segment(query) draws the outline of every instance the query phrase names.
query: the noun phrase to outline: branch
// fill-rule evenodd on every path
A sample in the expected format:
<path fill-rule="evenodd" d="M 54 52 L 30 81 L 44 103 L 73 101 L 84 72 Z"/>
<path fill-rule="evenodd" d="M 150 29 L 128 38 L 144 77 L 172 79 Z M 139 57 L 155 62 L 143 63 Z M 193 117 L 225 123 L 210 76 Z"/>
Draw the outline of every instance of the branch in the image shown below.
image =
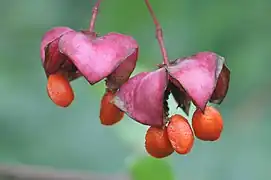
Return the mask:
<path fill-rule="evenodd" d="M 164 64 L 169 65 L 169 62 L 167 53 L 164 42 L 163 36 L 163 32 L 159 22 L 158 21 L 151 6 L 149 2 L 149 0 L 145 0 L 145 3 L 152 18 L 156 28 L 156 37 L 158 41 L 162 55 Z"/>
<path fill-rule="evenodd" d="M 33 166 L 21 165 L 17 166 L 9 165 L 0 165 L 0 179 L 3 180 L 131 180 L 129 176 L 124 174 L 106 175 L 96 174 L 94 173 L 84 172 L 60 171 L 53 168 L 41 166 Z"/>
<path fill-rule="evenodd" d="M 89 28 L 89 31 L 92 32 L 94 31 L 96 19 L 98 14 L 99 8 L 101 1 L 102 0 L 97 0 L 97 1 L 92 10 L 92 15 Z"/>

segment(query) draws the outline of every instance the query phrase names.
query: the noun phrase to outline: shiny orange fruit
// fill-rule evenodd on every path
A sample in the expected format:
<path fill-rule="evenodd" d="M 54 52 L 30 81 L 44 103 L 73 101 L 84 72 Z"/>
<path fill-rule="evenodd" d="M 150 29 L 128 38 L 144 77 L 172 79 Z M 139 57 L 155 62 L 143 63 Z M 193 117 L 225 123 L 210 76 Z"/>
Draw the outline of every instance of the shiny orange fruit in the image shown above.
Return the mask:
<path fill-rule="evenodd" d="M 211 106 L 206 106 L 205 111 L 203 112 L 199 109 L 196 110 L 193 115 L 192 120 L 192 126 L 196 137 L 201 140 L 206 141 L 214 141 L 219 139 L 223 129 L 223 120 L 221 115 L 218 110 Z"/>
<path fill-rule="evenodd" d="M 61 107 L 67 107 L 71 104 L 74 99 L 74 93 L 68 79 L 63 75 L 61 74 L 53 74 L 48 77 L 47 87 L 47 91 L 48 95 L 53 102 L 57 105 Z"/>
<path fill-rule="evenodd" d="M 107 90 L 103 97 L 101 101 L 100 110 L 100 118 L 101 124 L 106 125 L 112 125 L 120 121 L 124 116 L 124 112 L 122 111 L 116 106 L 111 102 L 114 97 L 114 95 L 116 94 L 109 90 Z"/>
<path fill-rule="evenodd" d="M 168 138 L 167 129 L 166 127 L 163 128 L 151 127 L 147 130 L 145 137 L 145 148 L 148 153 L 149 154 L 153 157 L 158 158 L 163 158 L 168 156 L 174 152 L 174 150 Z"/>
<path fill-rule="evenodd" d="M 187 119 L 180 115 L 177 114 L 170 117 L 170 121 L 167 128 L 167 131 L 169 139 L 175 151 L 180 154 L 186 154 L 190 152 L 193 146 L 194 142 L 194 135 L 191 127 Z"/>

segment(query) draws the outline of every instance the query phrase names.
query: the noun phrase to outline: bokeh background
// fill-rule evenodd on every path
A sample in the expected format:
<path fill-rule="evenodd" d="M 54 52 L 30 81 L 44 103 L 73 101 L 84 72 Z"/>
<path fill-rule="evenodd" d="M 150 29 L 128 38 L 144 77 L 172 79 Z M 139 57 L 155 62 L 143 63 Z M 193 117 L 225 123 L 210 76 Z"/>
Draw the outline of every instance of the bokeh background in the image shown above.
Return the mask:
<path fill-rule="evenodd" d="M 72 83 L 76 97 L 74 103 L 67 109 L 56 107 L 49 99 L 46 92 L 46 79 L 39 55 L 40 40 L 44 32 L 55 26 L 68 26 L 75 29 L 88 29 L 89 19 L 94 1 L 54 0 L 2 0 L 0 4 L 0 74 L 0 163 L 5 164 L 47 165 L 60 169 L 85 170 L 98 173 L 129 173 L 137 160 L 146 156 L 144 148 L 144 139 L 146 127 L 139 124 L 126 117 L 123 121 L 112 127 L 103 127 L 99 121 L 99 109 L 100 99 L 104 92 L 104 82 L 95 86 L 91 86 L 82 78 Z M 229 92 L 224 102 L 219 108 L 224 118 L 225 123 L 224 132 L 219 142 L 210 143 L 196 140 L 194 148 L 189 155 L 183 156 L 175 154 L 164 160 L 171 168 L 175 179 L 200 180 L 240 180 L 271 179 L 270 171 L 271 163 L 270 150 L 271 146 L 270 105 L 271 80 L 270 71 L 271 63 L 270 59 L 271 21 L 271 0 L 222 1 L 210 0 L 201 1 L 197 0 L 174 0 L 160 1 L 150 0 L 164 31 L 165 42 L 171 59 L 190 55 L 200 51 L 213 51 L 225 57 L 228 65 L 232 72 Z M 143 0 L 133 1 L 120 0 L 110 1 L 105 0 L 102 4 L 96 27 L 97 32 L 103 34 L 113 31 L 129 34 L 135 37 L 140 45 L 140 54 L 138 64 L 135 73 L 142 71 L 149 71 L 154 69 L 156 64 L 162 60 L 155 36 L 155 29 Z M 171 101 L 172 113 L 180 112 L 175 109 L 175 104 Z M 160 173 L 164 172 L 153 169 L 153 172 Z M 144 175 L 144 168 L 139 172 Z"/>

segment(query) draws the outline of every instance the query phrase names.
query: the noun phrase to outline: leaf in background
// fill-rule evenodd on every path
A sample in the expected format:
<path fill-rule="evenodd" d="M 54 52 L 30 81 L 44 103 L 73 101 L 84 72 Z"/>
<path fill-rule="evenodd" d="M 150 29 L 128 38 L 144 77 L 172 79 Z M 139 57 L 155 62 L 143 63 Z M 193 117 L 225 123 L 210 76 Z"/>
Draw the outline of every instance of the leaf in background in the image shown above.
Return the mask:
<path fill-rule="evenodd" d="M 130 171 L 132 179 L 135 180 L 174 180 L 174 177 L 173 172 L 169 164 L 164 160 L 160 160 L 150 157 L 143 157 L 145 158 L 138 159 L 132 167 Z"/>

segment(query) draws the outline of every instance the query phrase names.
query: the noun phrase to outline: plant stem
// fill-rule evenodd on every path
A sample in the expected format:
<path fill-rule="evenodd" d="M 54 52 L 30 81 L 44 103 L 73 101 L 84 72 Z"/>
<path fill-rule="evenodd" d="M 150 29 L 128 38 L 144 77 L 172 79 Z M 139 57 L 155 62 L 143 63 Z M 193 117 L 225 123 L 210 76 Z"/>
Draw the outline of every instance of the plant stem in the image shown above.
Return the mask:
<path fill-rule="evenodd" d="M 17 165 L 10 165 L 0 164 L 0 179 L 3 180 L 131 180 L 131 178 L 129 174 L 102 174 L 87 172 L 82 172 L 84 171 L 79 172 L 66 170 L 62 170 L 56 169 L 52 167 L 39 166 Z"/>
<path fill-rule="evenodd" d="M 92 10 L 92 15 L 89 28 L 89 31 L 92 32 L 94 31 L 96 19 L 98 14 L 99 8 L 101 1 L 102 0 L 97 0 L 97 1 Z"/>
<path fill-rule="evenodd" d="M 163 32 L 161 27 L 160 24 L 157 19 L 149 2 L 149 0 L 145 0 L 145 3 L 152 18 L 156 28 L 156 37 L 158 41 L 160 48 L 161 54 L 162 52 L 163 62 L 164 64 L 169 65 L 169 62 L 167 53 L 164 42 L 163 36 Z"/>

